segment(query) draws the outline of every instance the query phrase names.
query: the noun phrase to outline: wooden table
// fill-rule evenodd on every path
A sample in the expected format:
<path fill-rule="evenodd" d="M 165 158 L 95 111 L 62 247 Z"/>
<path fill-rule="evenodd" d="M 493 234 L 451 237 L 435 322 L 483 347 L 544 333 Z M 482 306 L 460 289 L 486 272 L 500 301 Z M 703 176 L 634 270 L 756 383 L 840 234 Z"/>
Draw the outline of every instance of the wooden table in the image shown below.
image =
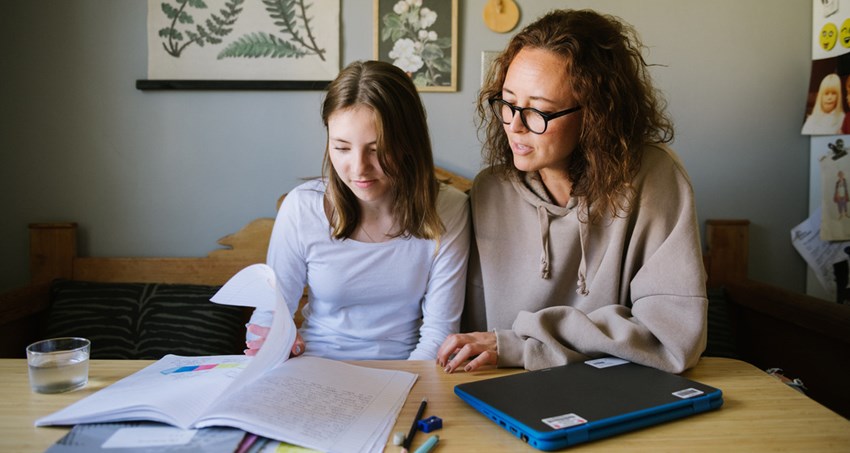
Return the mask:
<path fill-rule="evenodd" d="M 703 358 L 695 368 L 685 373 L 686 377 L 720 388 L 724 393 L 724 405 L 718 410 L 571 448 L 568 451 L 748 451 L 850 451 L 850 421 L 840 416 L 747 363 L 731 359 Z M 429 398 L 425 416 L 438 415 L 443 421 L 443 428 L 435 433 L 441 437 L 436 452 L 536 451 L 473 410 L 453 394 L 455 384 L 519 372 L 515 369 L 492 369 L 471 373 L 444 374 L 432 361 L 368 361 L 357 364 L 379 368 L 399 369 L 420 374 L 392 431 L 407 432 L 422 397 Z M 64 394 L 44 395 L 30 392 L 25 359 L 0 359 L 0 375 L 2 382 L 0 393 L 0 452 L 42 452 L 67 432 L 67 428 L 33 426 L 33 421 L 104 387 L 152 362 L 107 360 L 93 361 L 90 368 L 90 381 L 85 388 Z M 414 441 L 414 448 L 426 440 L 429 435 L 419 432 Z M 396 452 L 401 449 L 389 443 L 386 452 Z"/>

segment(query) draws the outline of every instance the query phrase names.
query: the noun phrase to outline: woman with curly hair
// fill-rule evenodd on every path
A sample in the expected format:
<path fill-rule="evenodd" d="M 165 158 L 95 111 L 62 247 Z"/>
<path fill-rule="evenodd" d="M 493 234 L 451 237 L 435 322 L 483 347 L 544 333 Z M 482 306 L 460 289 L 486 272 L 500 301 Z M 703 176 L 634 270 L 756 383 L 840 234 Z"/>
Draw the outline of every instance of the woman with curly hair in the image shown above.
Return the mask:
<path fill-rule="evenodd" d="M 537 369 L 609 355 L 672 372 L 680 372 L 696 364 L 706 344 L 706 289 L 692 185 L 682 163 L 666 144 L 673 139 L 673 129 L 660 94 L 653 88 L 636 31 L 617 18 L 590 11 L 565 10 L 548 13 L 515 36 L 494 63 L 479 97 L 478 108 L 487 168 L 476 177 L 471 194 L 474 239 L 470 261 L 462 333 L 449 336 L 438 351 L 437 363 L 449 373 L 461 368 L 469 372 L 483 365 Z"/>

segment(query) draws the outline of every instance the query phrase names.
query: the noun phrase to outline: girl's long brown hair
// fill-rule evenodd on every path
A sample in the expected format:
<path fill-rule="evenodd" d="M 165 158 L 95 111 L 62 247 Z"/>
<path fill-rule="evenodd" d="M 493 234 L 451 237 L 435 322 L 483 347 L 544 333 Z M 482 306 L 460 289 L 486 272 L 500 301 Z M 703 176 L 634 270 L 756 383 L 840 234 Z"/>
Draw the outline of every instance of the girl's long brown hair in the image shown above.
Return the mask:
<path fill-rule="evenodd" d="M 600 220 L 607 214 L 615 216 L 629 211 L 634 189 L 630 183 L 639 170 L 644 144 L 672 142 L 674 134 L 671 120 L 665 112 L 666 104 L 661 95 L 652 87 L 651 78 L 641 52 L 644 47 L 633 28 L 615 17 L 588 10 L 558 10 L 546 14 L 513 37 L 506 48 L 494 61 L 478 100 L 479 131 L 483 134 L 485 163 L 500 168 L 505 176 L 519 176 L 520 171 L 514 166 L 512 153 L 501 121 L 494 121 L 488 103 L 490 98 L 501 95 L 508 67 L 520 50 L 527 47 L 550 51 L 564 57 L 568 78 L 562 83 L 569 84 L 581 109 L 582 127 L 578 145 L 571 156 L 567 171 L 573 185 L 571 196 L 583 197 L 584 211 L 591 222 Z"/>
<path fill-rule="evenodd" d="M 373 112 L 377 134 L 377 158 L 392 188 L 392 210 L 398 230 L 389 233 L 392 237 L 405 236 L 439 240 L 443 227 L 436 208 L 439 185 L 434 173 L 434 165 L 425 109 L 410 77 L 394 65 L 379 61 L 357 61 L 345 67 L 330 85 L 322 106 L 322 120 L 327 129 L 329 117 L 335 112 L 359 106 L 366 106 Z M 331 164 L 327 142 L 323 163 L 323 175 L 328 181 L 328 197 L 332 207 L 331 224 L 333 237 L 339 239 L 350 238 L 359 224 L 361 215 L 357 198 L 340 178 Z"/>

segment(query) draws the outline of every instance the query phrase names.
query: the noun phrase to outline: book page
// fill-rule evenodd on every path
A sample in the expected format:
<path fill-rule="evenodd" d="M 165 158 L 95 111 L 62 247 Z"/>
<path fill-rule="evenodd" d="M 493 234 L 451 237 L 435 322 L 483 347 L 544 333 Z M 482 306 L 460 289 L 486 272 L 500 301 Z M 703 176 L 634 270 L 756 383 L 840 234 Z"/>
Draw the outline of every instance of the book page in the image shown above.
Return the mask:
<path fill-rule="evenodd" d="M 288 359 L 296 338 L 296 327 L 281 292 L 277 286 L 277 279 L 272 268 L 264 264 L 255 264 L 242 269 L 230 279 L 210 300 L 215 303 L 239 306 L 250 306 L 265 310 L 274 310 L 275 314 L 269 333 L 263 346 L 238 381 L 234 382 L 227 393 L 231 393 L 248 384 L 268 370 L 284 362 Z"/>
<path fill-rule="evenodd" d="M 36 426 L 57 425 L 113 421 L 136 420 L 159 421 L 186 429 L 202 414 L 218 395 L 224 392 L 241 373 L 250 361 L 249 357 L 239 355 L 194 357 L 168 355 L 153 364 L 95 393 L 35 422 Z"/>
<path fill-rule="evenodd" d="M 132 420 L 158 421 L 187 429 L 212 403 L 221 393 L 231 393 L 240 387 L 246 385 L 269 369 L 287 360 L 296 335 L 296 329 L 281 294 L 277 289 L 274 273 L 270 267 L 259 264 L 246 267 L 231 278 L 213 298 L 216 303 L 244 306 L 276 307 L 276 313 L 284 313 L 284 316 L 275 316 L 265 345 L 254 358 L 241 355 L 225 356 L 187 357 L 168 355 L 151 365 L 59 411 L 35 421 L 37 426 Z"/>
<path fill-rule="evenodd" d="M 415 374 L 398 371 L 373 369 L 310 356 L 291 359 L 257 379 L 249 386 L 220 399 L 195 426 L 199 427 L 223 425 L 241 428 L 258 435 L 324 451 L 344 450 L 351 451 L 371 450 L 363 447 L 378 442 L 382 448 L 401 406 L 416 378 Z"/>

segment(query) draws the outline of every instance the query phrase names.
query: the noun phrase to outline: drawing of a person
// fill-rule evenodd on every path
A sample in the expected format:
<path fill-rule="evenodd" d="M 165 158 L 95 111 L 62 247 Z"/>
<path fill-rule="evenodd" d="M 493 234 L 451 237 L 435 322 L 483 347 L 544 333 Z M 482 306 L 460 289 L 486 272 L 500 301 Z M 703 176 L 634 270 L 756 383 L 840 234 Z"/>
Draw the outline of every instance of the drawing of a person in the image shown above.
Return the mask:
<path fill-rule="evenodd" d="M 834 201 L 837 205 L 839 218 L 845 217 L 850 218 L 847 212 L 847 204 L 850 197 L 847 184 L 843 171 L 838 171 L 838 178 L 836 182 L 834 196 Z"/>

